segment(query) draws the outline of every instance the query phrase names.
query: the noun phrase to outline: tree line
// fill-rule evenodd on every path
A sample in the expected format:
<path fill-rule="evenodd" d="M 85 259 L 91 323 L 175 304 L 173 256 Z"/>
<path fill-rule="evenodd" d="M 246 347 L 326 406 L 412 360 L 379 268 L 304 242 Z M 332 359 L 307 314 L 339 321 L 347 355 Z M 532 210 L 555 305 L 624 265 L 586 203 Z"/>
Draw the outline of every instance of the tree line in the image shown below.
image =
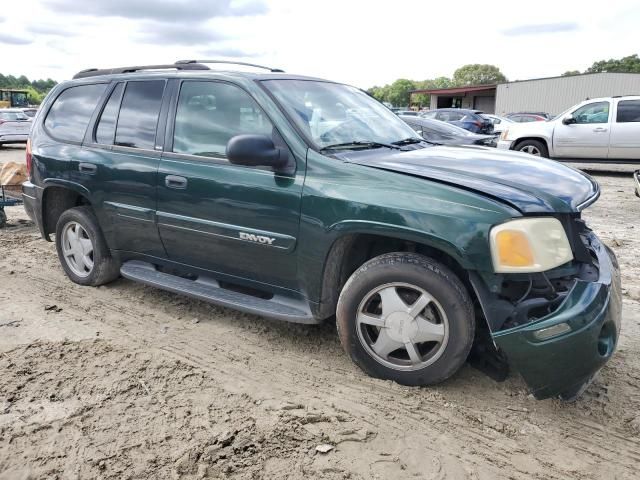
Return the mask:
<path fill-rule="evenodd" d="M 29 103 L 37 105 L 41 103 L 45 96 L 51 88 L 57 84 L 57 82 L 49 78 L 45 80 L 42 79 L 30 81 L 24 74 L 17 77 L 12 75 L 4 75 L 0 73 L 0 88 L 24 89 L 28 91 Z"/>
<path fill-rule="evenodd" d="M 448 88 L 462 86 L 496 84 L 508 81 L 506 77 L 495 65 L 479 64 L 470 64 L 461 67 L 456 70 L 451 78 L 447 77 L 440 77 L 419 81 L 407 79 L 397 79 L 393 83 L 382 86 L 375 86 L 368 89 L 369 93 L 380 101 L 390 103 L 395 106 L 405 106 L 409 104 L 409 99 L 411 90 Z M 561 75 L 565 76 L 578 75 L 584 73 L 617 72 L 626 73 L 640 73 L 640 57 L 636 54 L 617 59 L 601 60 L 595 62 L 583 72 L 577 70 L 567 71 Z M 429 95 L 421 94 L 415 94 L 412 101 L 422 106 L 428 106 L 430 102 Z"/>

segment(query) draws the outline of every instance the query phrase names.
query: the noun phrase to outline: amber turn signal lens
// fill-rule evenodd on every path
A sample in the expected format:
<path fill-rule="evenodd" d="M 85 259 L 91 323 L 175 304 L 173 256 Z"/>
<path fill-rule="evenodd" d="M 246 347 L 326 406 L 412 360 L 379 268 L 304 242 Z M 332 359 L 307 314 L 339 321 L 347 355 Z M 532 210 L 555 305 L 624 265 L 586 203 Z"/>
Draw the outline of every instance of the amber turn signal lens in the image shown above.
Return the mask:
<path fill-rule="evenodd" d="M 503 230 L 498 233 L 495 239 L 498 252 L 498 257 L 501 265 L 512 267 L 524 267 L 534 265 L 534 255 L 526 235 L 522 231 L 508 230 Z"/>

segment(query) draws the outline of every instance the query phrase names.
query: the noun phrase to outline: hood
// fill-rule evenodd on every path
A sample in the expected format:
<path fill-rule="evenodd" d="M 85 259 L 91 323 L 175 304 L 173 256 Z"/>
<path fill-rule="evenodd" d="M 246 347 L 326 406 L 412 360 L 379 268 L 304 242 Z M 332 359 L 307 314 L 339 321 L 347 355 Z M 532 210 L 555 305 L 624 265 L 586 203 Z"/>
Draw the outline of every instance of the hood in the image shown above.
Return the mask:
<path fill-rule="evenodd" d="M 374 168 L 387 170 L 415 176 L 477 192 L 512 206 L 524 214 L 549 213 L 570 213 L 579 211 L 595 201 L 599 195 L 599 185 L 588 175 L 554 161 L 517 152 L 499 151 L 490 148 L 469 146 L 434 146 L 417 150 L 403 151 L 376 149 L 364 151 L 350 151 L 336 155 L 346 161 Z"/>

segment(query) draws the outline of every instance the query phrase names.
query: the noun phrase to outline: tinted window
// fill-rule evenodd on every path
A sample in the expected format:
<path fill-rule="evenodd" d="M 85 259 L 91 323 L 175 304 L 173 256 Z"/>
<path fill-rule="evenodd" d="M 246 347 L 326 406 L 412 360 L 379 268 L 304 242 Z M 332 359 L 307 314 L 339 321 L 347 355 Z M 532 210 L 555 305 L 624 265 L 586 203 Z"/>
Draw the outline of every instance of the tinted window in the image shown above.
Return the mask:
<path fill-rule="evenodd" d="M 177 108 L 175 123 L 173 151 L 179 153 L 219 157 L 225 155 L 228 141 L 233 137 L 240 134 L 260 134 L 272 136 L 273 126 L 251 97 L 239 88 L 224 83 L 208 82 L 184 82 L 181 88 Z"/>
<path fill-rule="evenodd" d="M 109 145 L 113 144 L 117 117 L 118 113 L 124 85 L 123 83 L 119 83 L 113 90 L 107 103 L 101 115 L 96 132 L 96 139 L 97 143 Z"/>
<path fill-rule="evenodd" d="M 609 111 L 610 102 L 597 102 L 585 105 L 573 112 L 573 116 L 578 124 L 608 123 Z"/>
<path fill-rule="evenodd" d="M 127 83 L 121 106 L 116 129 L 115 145 L 147 149 L 153 149 L 155 145 L 156 128 L 165 84 L 164 80 L 155 80 L 151 81 L 135 81 Z"/>
<path fill-rule="evenodd" d="M 621 123 L 640 122 L 640 100 L 628 100 L 618 102 L 617 118 L 617 122 Z"/>
<path fill-rule="evenodd" d="M 100 97 L 106 88 L 106 84 L 94 84 L 68 88 L 59 95 L 53 104 L 45 120 L 44 125 L 51 134 L 59 139 L 71 141 L 81 142 L 92 114 Z"/>

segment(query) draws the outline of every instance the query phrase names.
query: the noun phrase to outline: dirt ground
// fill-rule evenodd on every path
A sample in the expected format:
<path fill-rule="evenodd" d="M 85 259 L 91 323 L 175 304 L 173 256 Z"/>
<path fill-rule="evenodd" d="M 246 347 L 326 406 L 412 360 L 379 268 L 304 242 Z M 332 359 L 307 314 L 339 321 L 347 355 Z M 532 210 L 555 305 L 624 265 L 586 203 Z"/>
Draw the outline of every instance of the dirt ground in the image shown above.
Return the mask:
<path fill-rule="evenodd" d="M 624 292 L 623 327 L 618 352 L 576 404 L 533 400 L 516 374 L 499 384 L 467 365 L 447 383 L 433 388 L 409 388 L 367 377 L 353 365 L 340 348 L 334 325 L 302 326 L 276 322 L 199 302 L 120 279 L 107 287 L 89 288 L 74 285 L 63 275 L 53 245 L 42 240 L 20 206 L 7 209 L 10 225 L 0 232 L 0 480 L 126 478 L 191 479 L 202 478 L 267 479 L 273 478 L 382 479 L 637 479 L 640 468 L 640 221 L 640 200 L 633 195 L 630 175 L 595 175 L 603 189 L 602 199 L 584 213 L 589 223 L 616 252 L 622 268 Z M 0 149 L 0 162 L 23 158 L 22 149 Z M 315 449 L 323 444 L 333 448 L 325 454 Z"/>

